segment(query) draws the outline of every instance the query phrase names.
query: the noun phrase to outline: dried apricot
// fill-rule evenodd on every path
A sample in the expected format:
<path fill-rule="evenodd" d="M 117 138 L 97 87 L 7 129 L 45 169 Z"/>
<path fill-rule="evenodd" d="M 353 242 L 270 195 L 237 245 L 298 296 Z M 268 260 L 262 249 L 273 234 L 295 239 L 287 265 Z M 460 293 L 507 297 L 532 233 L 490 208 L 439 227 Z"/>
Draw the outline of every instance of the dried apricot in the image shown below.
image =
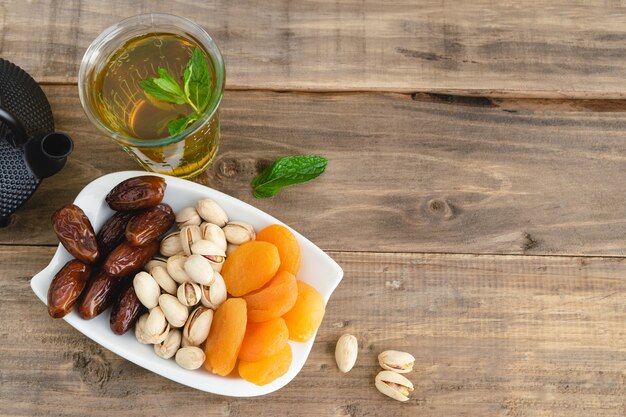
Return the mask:
<path fill-rule="evenodd" d="M 296 301 L 298 293 L 298 289 L 295 276 L 289 272 L 285 271 L 280 271 L 264 287 L 243 296 L 247 303 L 248 320 L 252 322 L 260 322 L 279 317 L 288 312 L 294 305 Z"/>
<path fill-rule="evenodd" d="M 236 297 L 241 296 L 262 287 L 275 275 L 280 265 L 279 250 L 272 244 L 267 242 L 253 241 L 240 246 L 224 262 L 221 274 L 224 279 L 228 293 Z"/>
<path fill-rule="evenodd" d="M 274 224 L 262 229 L 257 235 L 255 240 L 267 242 L 274 244 L 278 249 L 281 265 L 280 263 L 279 271 L 287 271 L 296 276 L 301 264 L 300 247 L 295 237 L 291 231 L 282 225 Z"/>
<path fill-rule="evenodd" d="M 284 348 L 288 340 L 289 332 L 284 320 L 278 316 L 278 318 L 260 323 L 248 323 L 245 334 L 239 354 L 239 359 L 246 361 L 258 361 L 274 355 Z"/>
<path fill-rule="evenodd" d="M 211 372 L 222 376 L 226 376 L 234 369 L 245 333 L 247 320 L 246 305 L 245 300 L 238 298 L 232 298 L 225 301 L 215 312 L 213 318 L 210 332 L 205 344 L 205 353 L 206 357 L 204 365 L 207 370 Z"/>
<path fill-rule="evenodd" d="M 240 360 L 238 368 L 239 374 L 242 378 L 257 385 L 264 385 L 273 381 L 287 372 L 292 360 L 292 353 L 290 345 L 286 344 L 279 352 L 274 355 L 258 361 L 251 362 Z"/>
<path fill-rule="evenodd" d="M 283 316 L 289 331 L 289 339 L 294 341 L 305 342 L 311 338 L 321 323 L 325 312 L 325 303 L 323 298 L 315 288 L 301 281 L 297 281 L 298 290 L 298 294 L 296 302 L 293 308 Z"/>

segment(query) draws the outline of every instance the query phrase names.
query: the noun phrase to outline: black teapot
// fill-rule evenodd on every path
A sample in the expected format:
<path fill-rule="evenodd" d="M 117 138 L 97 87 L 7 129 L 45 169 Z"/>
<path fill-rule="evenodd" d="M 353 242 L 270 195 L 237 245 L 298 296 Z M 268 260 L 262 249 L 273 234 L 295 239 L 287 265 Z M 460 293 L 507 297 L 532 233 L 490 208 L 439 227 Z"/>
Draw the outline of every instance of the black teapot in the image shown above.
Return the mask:
<path fill-rule="evenodd" d="M 54 122 L 50 106 L 45 94 L 33 78 L 19 67 L 0 57 L 0 224 L 32 195 L 43 179 L 53 175 L 61 170 L 73 148 L 73 143 L 70 137 L 63 133 L 54 132 Z"/>

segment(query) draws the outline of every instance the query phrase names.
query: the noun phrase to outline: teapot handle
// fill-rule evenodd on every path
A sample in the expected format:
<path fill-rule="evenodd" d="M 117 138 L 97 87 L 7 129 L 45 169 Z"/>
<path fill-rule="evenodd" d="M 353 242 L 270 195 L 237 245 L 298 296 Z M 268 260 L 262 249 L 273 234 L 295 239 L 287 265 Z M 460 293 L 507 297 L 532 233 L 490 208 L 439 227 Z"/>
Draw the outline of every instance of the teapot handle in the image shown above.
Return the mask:
<path fill-rule="evenodd" d="M 26 131 L 20 122 L 10 113 L 1 107 L 0 108 L 0 121 L 6 124 L 12 133 L 12 141 L 10 141 L 13 147 L 17 147 L 25 144 L 28 140 L 28 136 Z"/>

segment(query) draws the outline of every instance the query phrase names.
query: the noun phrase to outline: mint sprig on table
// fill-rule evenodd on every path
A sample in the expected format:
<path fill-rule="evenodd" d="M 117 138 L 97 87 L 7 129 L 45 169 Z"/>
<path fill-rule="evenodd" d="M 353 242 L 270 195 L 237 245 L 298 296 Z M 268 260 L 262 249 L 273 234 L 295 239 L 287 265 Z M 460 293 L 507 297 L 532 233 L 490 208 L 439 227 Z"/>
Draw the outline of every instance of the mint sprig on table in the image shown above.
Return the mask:
<path fill-rule="evenodd" d="M 326 158 L 318 155 L 300 155 L 279 158 L 270 166 L 253 179 L 252 183 L 253 193 L 256 198 L 264 198 L 273 197 L 284 187 L 309 181 L 319 176 L 325 171 L 328 161 Z"/>
<path fill-rule="evenodd" d="M 161 101 L 177 104 L 188 104 L 195 110 L 192 114 L 172 120 L 168 123 L 168 130 L 170 135 L 174 135 L 183 131 L 200 118 L 201 114 L 205 111 L 210 99 L 212 83 L 207 59 L 205 55 L 199 48 L 195 48 L 186 66 L 182 79 L 182 87 L 167 69 L 158 67 L 159 78 L 148 78 L 140 81 L 140 85 L 146 93 Z"/>

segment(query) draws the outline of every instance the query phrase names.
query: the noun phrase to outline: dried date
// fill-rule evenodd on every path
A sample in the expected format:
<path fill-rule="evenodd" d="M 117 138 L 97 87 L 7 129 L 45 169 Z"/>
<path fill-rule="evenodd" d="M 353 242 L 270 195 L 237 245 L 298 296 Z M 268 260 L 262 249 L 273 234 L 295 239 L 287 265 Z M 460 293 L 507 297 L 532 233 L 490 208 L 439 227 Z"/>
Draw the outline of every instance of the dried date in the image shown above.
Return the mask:
<path fill-rule="evenodd" d="M 84 289 L 90 275 L 91 266 L 75 259 L 73 259 L 65 264 L 53 279 L 48 290 L 47 298 L 49 315 L 54 318 L 61 318 L 68 314 L 71 310 Z"/>
<path fill-rule="evenodd" d="M 100 252 L 100 256 L 103 258 L 107 256 L 110 252 L 124 240 L 125 232 L 127 225 L 135 213 L 131 211 L 127 211 L 125 212 L 117 212 L 106 221 L 96 236 L 98 245 Z"/>
<path fill-rule="evenodd" d="M 141 270 L 146 263 L 157 253 L 159 246 L 158 242 L 154 241 L 142 247 L 132 246 L 128 241 L 124 241 L 111 252 L 104 263 L 103 270 L 109 274 L 118 277 L 129 276 Z"/>
<path fill-rule="evenodd" d="M 73 204 L 62 207 L 55 212 L 52 217 L 52 222 L 53 228 L 59 240 L 69 253 L 82 262 L 90 264 L 95 262 L 99 257 L 99 250 L 94 230 L 89 220 L 81 208 Z"/>
<path fill-rule="evenodd" d="M 113 210 L 124 211 L 150 208 L 155 206 L 162 201 L 166 187 L 166 183 L 164 179 L 160 177 L 147 175 L 130 178 L 120 183 L 112 189 L 106 197 L 106 201 Z"/>
<path fill-rule="evenodd" d="M 128 223 L 125 236 L 127 241 L 134 246 L 143 246 L 157 240 L 171 228 L 175 221 L 175 214 L 169 205 L 165 204 L 160 204 L 139 214 L 131 219 Z"/>
<path fill-rule="evenodd" d="M 113 305 L 110 317 L 110 326 L 113 332 L 119 335 L 121 335 L 128 331 L 136 322 L 143 308 L 141 303 L 136 295 L 132 282 L 129 282 Z"/>
<path fill-rule="evenodd" d="M 84 319 L 90 319 L 98 315 L 112 304 L 118 292 L 120 285 L 125 279 L 112 276 L 100 269 L 96 273 L 94 277 L 90 280 L 83 292 L 77 308 L 78 314 Z"/>

